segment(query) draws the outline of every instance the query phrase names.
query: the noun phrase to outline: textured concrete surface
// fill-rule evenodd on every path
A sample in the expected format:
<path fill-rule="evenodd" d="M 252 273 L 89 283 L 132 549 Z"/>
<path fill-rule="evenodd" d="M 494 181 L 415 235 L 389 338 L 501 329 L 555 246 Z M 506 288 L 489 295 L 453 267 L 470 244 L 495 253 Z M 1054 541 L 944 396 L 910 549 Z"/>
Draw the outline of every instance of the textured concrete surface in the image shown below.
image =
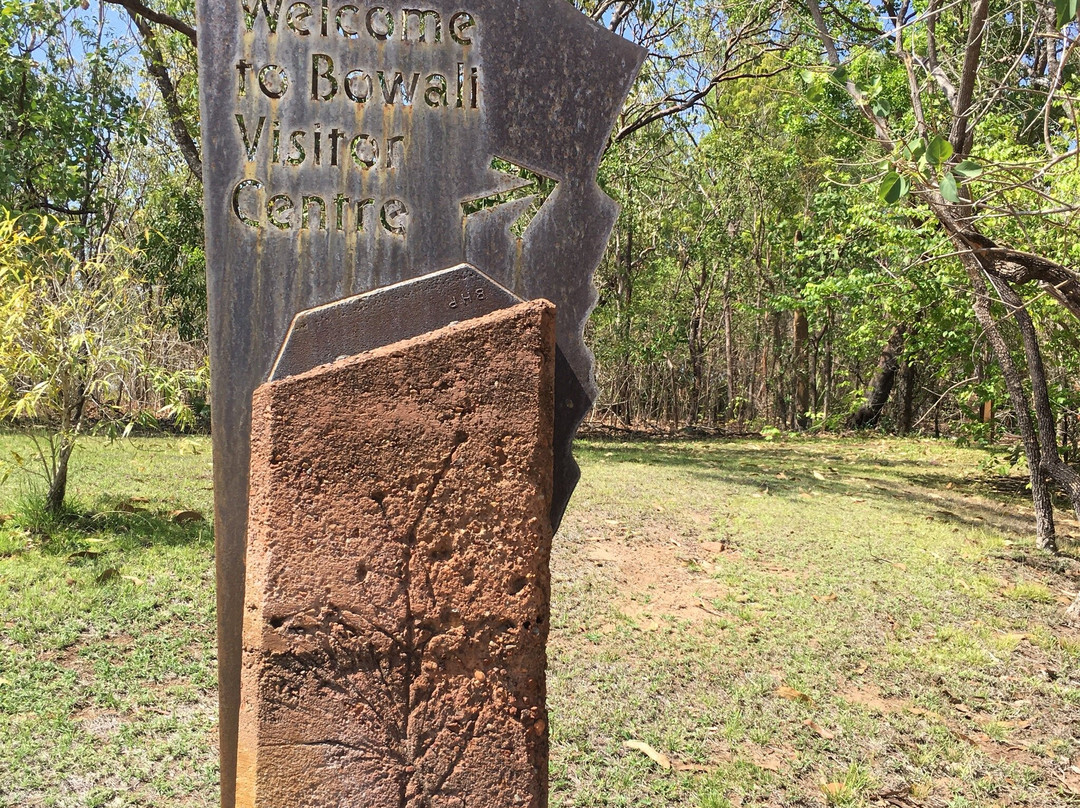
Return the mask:
<path fill-rule="evenodd" d="M 437 808 L 546 807 L 548 734 L 545 707 L 545 645 L 548 632 L 552 419 L 555 337 L 553 305 L 536 300 L 266 385 L 254 393 L 250 517 L 236 800 L 241 808 Z"/>

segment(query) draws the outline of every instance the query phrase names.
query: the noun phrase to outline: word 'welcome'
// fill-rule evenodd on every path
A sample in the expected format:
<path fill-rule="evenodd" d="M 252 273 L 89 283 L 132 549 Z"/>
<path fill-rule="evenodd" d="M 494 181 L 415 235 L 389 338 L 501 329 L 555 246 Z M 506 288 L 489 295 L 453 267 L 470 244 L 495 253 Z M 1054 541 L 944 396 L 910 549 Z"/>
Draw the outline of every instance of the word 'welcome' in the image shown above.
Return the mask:
<path fill-rule="evenodd" d="M 350 3 L 341 4 L 332 9 L 329 0 L 322 0 L 318 5 L 308 2 L 292 2 L 286 6 L 284 0 L 275 0 L 272 10 L 269 0 L 241 0 L 247 29 L 252 32 L 261 14 L 270 34 L 277 34 L 284 19 L 284 28 L 301 37 L 316 35 L 326 37 L 333 33 L 349 39 L 356 39 L 365 36 L 381 42 L 400 38 L 402 42 L 422 44 L 443 42 L 444 32 L 443 16 L 435 9 L 402 8 L 398 11 L 382 6 L 374 6 L 364 9 Z M 470 12 L 460 11 L 450 15 L 446 28 L 449 36 L 455 43 L 464 46 L 471 45 L 476 32 L 477 22 Z"/>

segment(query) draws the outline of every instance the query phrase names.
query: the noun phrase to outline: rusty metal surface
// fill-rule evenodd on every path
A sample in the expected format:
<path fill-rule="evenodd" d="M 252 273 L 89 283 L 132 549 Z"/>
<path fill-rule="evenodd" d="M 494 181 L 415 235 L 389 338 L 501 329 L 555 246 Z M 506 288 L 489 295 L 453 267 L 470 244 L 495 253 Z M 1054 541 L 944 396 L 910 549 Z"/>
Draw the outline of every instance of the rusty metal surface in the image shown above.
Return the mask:
<path fill-rule="evenodd" d="M 592 361 L 581 334 L 597 296 L 591 282 L 617 216 L 617 207 L 595 184 L 596 171 L 606 140 L 644 57 L 642 50 L 589 21 L 564 0 L 483 0 L 374 5 L 336 0 L 197 0 L 213 399 L 223 806 L 233 803 L 246 531 L 251 393 L 267 376 L 295 313 L 468 261 L 523 299 L 547 298 L 558 306 L 555 525 L 578 478 L 570 441 L 595 396 Z M 519 239 L 508 228 L 529 207 L 526 200 L 497 205 L 467 215 L 464 204 L 521 186 L 520 180 L 492 168 L 496 158 L 530 169 L 558 183 Z"/>
<path fill-rule="evenodd" d="M 294 320 L 269 377 L 272 381 L 303 373 L 321 365 L 433 331 L 453 323 L 472 319 L 521 302 L 519 298 L 471 266 L 465 264 L 299 313 Z"/>

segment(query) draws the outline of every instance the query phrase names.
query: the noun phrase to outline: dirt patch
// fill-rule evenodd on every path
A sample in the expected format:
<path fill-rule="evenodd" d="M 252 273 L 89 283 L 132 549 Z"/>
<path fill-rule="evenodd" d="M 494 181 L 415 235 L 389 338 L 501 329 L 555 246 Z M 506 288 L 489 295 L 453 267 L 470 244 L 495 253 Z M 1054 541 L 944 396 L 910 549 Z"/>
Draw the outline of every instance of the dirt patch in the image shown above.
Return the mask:
<path fill-rule="evenodd" d="M 85 732 L 101 740 L 107 740 L 112 737 L 120 730 L 124 723 L 119 713 L 110 710 L 102 711 L 90 708 L 86 708 L 75 713 L 72 717 L 81 727 Z"/>
<path fill-rule="evenodd" d="M 953 730 L 957 737 L 971 744 L 988 757 L 997 762 L 1021 765 L 1033 768 L 1043 768 L 1048 761 L 1032 753 L 1024 747 L 1004 741 L 997 741 L 985 733 L 981 732 L 964 733 Z"/>
<path fill-rule="evenodd" d="M 655 541 L 602 539 L 597 537 L 589 541 L 583 549 L 583 555 L 589 566 L 614 583 L 620 595 L 616 605 L 620 613 L 629 618 L 640 628 L 648 630 L 658 628 L 672 618 L 683 621 L 698 622 L 725 616 L 713 602 L 728 597 L 730 590 L 712 576 L 723 562 L 716 557 L 728 551 L 720 542 L 697 543 L 669 541 L 662 543 Z"/>
<path fill-rule="evenodd" d="M 839 692 L 838 695 L 849 703 L 862 706 L 870 710 L 884 715 L 901 713 L 910 708 L 910 703 L 902 699 L 891 698 L 883 696 L 879 688 L 872 685 L 867 685 L 859 687 L 850 687 Z"/>

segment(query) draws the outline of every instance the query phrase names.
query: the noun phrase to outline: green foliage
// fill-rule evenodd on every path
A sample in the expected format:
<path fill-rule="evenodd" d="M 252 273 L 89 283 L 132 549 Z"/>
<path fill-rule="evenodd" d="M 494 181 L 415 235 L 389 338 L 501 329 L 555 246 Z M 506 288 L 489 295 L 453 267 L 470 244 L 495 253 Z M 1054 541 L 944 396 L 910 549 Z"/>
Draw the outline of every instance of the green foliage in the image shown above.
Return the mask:
<path fill-rule="evenodd" d="M 137 267 L 142 277 L 156 288 L 161 300 L 161 306 L 156 317 L 176 329 L 179 338 L 184 341 L 204 340 L 206 335 L 206 268 L 203 247 L 202 189 L 182 180 L 174 174 L 166 176 L 150 193 L 138 223 L 145 228 L 139 239 Z"/>
<path fill-rule="evenodd" d="M 1062 28 L 1076 20 L 1078 12 L 1078 0 L 1055 0 L 1056 19 L 1057 27 Z"/>
<path fill-rule="evenodd" d="M 939 166 L 947 162 L 953 156 L 953 147 L 946 139 L 939 135 L 935 135 L 929 142 L 925 150 L 926 162 L 933 166 Z"/>
<path fill-rule="evenodd" d="M 943 198 L 947 201 L 954 204 L 960 204 L 961 200 L 958 187 L 957 180 L 952 172 L 946 172 L 943 176 L 940 183 L 940 191 Z"/>
<path fill-rule="evenodd" d="M 890 171 L 882 179 L 879 191 L 879 196 L 881 200 L 887 204 L 895 204 L 905 198 L 910 192 L 910 180 L 894 171 Z"/>
<path fill-rule="evenodd" d="M 0 110 L 0 205 L 15 209 L 80 215 L 82 225 L 111 206 L 101 183 L 117 141 L 145 136 L 145 118 L 129 89 L 132 73 L 123 42 L 102 38 L 103 23 L 81 13 L 81 3 L 40 0 L 1 0 L 0 5 L 0 97 L 6 99 Z"/>
<path fill-rule="evenodd" d="M 41 475 L 48 484 L 53 511 L 61 508 L 69 458 L 79 436 L 89 425 L 111 429 L 114 434 L 129 434 L 141 414 L 128 391 L 137 379 L 151 380 L 162 397 L 159 413 L 172 417 L 179 425 L 190 424 L 194 418 L 188 399 L 189 390 L 202 382 L 197 374 L 169 372 L 148 362 L 153 330 L 141 315 L 141 285 L 133 273 L 134 250 L 106 239 L 98 240 L 90 257 L 79 259 L 65 244 L 70 226 L 47 217 L 16 216 L 6 212 L 0 223 L 0 421 L 35 423 L 44 427 L 45 435 L 36 445 L 39 464 L 21 466 Z"/>

